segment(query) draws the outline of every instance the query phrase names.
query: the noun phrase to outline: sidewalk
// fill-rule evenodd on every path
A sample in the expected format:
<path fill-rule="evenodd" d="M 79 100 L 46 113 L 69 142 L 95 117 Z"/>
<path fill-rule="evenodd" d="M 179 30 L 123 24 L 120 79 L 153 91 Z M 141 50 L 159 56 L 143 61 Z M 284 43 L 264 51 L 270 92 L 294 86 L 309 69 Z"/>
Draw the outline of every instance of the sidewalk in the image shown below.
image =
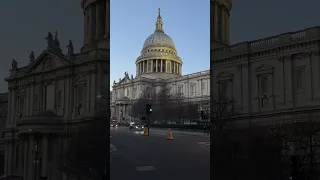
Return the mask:
<path fill-rule="evenodd" d="M 204 131 L 205 130 L 193 129 L 186 129 L 174 128 L 170 128 L 172 131 L 177 131 L 186 132 L 190 132 L 203 133 Z M 164 130 L 168 130 L 169 128 L 162 128 L 152 127 L 149 129 L 155 129 Z"/>
<path fill-rule="evenodd" d="M 203 131 L 184 131 L 173 129 L 170 130 L 174 133 L 173 134 L 177 135 L 181 134 L 179 135 L 184 135 L 199 136 L 204 136 L 210 138 L 210 134 L 208 135 L 203 133 Z M 166 128 L 150 128 L 151 131 L 155 131 L 162 135 L 166 135 L 167 134 L 167 130 L 169 129 Z"/>

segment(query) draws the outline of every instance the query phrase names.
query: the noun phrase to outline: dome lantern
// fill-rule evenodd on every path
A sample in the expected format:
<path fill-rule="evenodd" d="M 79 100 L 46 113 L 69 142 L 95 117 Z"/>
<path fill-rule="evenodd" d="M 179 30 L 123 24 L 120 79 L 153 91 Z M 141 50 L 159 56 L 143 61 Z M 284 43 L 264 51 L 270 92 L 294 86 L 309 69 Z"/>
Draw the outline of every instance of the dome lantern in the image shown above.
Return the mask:
<path fill-rule="evenodd" d="M 154 31 L 157 31 L 164 32 L 163 28 L 163 24 L 160 12 L 161 12 L 160 7 L 158 10 L 158 15 L 156 23 L 156 30 Z"/>

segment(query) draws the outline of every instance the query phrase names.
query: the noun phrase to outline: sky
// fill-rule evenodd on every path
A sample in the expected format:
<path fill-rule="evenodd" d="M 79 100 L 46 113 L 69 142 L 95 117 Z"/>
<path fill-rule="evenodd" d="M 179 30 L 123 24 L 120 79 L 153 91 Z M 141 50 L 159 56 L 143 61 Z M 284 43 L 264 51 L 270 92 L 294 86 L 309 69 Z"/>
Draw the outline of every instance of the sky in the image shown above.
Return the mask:
<path fill-rule="evenodd" d="M 110 64 L 111 68 L 111 80 L 119 81 L 119 78 L 123 78 L 125 71 L 135 76 L 136 72 L 136 67 L 135 62 L 141 51 L 146 38 L 154 32 L 158 12 L 158 8 L 160 8 L 165 33 L 171 37 L 175 43 L 177 51 L 183 62 L 182 71 L 183 74 L 188 74 L 200 71 L 209 70 L 210 66 L 210 8 L 208 0 L 157 0 L 136 0 L 132 1 L 126 0 L 113 0 L 111 2 L 110 45 L 111 60 Z"/>
<path fill-rule="evenodd" d="M 124 76 L 125 71 L 135 75 L 135 61 L 141 50 L 145 39 L 154 31 L 158 8 L 161 8 L 165 31 L 174 41 L 179 54 L 184 62 L 183 69 L 184 74 L 205 70 L 209 69 L 209 0 L 111 0 L 111 82 Z M 47 47 L 45 38 L 48 32 L 58 30 L 60 43 L 63 51 L 67 51 L 65 47 L 70 39 L 73 41 L 75 52 L 79 52 L 83 41 L 83 15 L 79 0 L 40 0 L 24 1 L 3 1 L 0 7 L 0 20 L 1 24 L 0 33 L 0 92 L 7 92 L 7 82 L 1 79 L 8 77 L 12 59 L 16 59 L 20 66 L 28 64 L 29 50 L 34 50 L 36 57 Z M 230 19 L 230 32 L 231 44 L 257 39 L 283 33 L 320 25 L 319 0 L 270 0 L 266 1 L 246 0 L 233 0 L 233 6 Z"/>

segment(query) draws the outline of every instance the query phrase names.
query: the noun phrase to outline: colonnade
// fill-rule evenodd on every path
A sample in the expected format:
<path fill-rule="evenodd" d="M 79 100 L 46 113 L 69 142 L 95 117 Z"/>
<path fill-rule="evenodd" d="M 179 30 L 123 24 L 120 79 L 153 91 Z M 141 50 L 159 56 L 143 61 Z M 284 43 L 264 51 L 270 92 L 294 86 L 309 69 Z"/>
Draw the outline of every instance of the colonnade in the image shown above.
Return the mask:
<path fill-rule="evenodd" d="M 181 75 L 182 73 L 182 64 L 179 63 L 175 61 L 162 59 L 154 59 L 150 60 L 144 60 L 140 61 L 135 65 L 137 66 L 136 69 L 137 70 L 136 74 L 141 74 L 155 72 L 160 72 L 171 73 Z"/>

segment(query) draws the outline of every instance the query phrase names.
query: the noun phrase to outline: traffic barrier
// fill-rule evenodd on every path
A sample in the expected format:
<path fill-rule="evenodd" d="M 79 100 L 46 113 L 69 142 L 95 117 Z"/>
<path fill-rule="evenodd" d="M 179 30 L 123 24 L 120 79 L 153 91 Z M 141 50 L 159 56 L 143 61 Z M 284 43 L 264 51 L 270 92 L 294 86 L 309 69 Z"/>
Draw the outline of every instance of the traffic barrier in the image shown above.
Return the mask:
<path fill-rule="evenodd" d="M 171 130 L 169 128 L 168 131 L 167 140 L 173 140 L 173 136 Z"/>
<path fill-rule="evenodd" d="M 148 128 L 145 127 L 143 131 L 144 131 L 144 136 L 148 136 Z"/>

